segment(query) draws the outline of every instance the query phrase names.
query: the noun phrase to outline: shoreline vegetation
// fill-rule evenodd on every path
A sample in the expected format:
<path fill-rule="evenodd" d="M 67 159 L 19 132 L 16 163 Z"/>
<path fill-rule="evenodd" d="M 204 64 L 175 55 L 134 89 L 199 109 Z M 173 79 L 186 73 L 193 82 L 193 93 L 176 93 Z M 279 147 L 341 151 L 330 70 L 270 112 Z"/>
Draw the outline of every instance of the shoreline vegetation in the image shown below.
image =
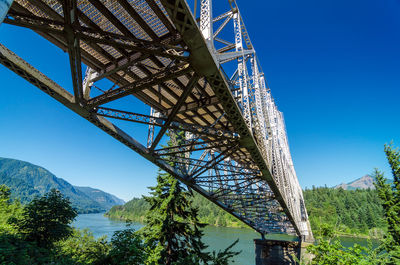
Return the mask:
<path fill-rule="evenodd" d="M 251 229 L 251 228 L 215 205 L 211 202 L 200 195 L 196 193 L 194 193 L 192 204 L 193 207 L 198 208 L 199 221 L 204 224 L 219 227 L 244 228 Z M 103 215 L 111 219 L 126 221 L 139 222 L 144 223 L 145 215 L 149 208 L 149 204 L 145 200 L 144 198 L 134 198 L 123 205 L 118 205 L 113 207 L 107 212 Z"/>

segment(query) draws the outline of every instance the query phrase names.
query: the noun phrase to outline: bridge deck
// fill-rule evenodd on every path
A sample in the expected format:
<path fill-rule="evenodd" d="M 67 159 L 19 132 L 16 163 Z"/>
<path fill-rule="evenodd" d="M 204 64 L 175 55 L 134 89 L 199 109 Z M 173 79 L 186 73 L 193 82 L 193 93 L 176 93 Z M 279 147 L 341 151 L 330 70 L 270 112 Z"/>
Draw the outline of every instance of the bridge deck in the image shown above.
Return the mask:
<path fill-rule="evenodd" d="M 83 0 L 77 1 L 45 0 L 15 0 L 4 23 L 30 28 L 69 54 L 73 79 L 73 96 L 67 91 L 47 85 L 48 89 L 41 89 L 125 144 L 132 147 L 132 143 L 127 143 L 125 133 L 107 122 L 104 117 L 148 124 L 159 128 L 155 138 L 150 141 L 146 147 L 135 142 L 134 150 L 164 169 L 171 173 L 194 189 L 261 233 L 280 232 L 302 234 L 299 228 L 299 222 L 293 215 L 293 208 L 283 191 L 285 183 L 277 183 L 271 172 L 272 163 L 260 149 L 254 136 L 254 129 L 247 126 L 242 114 L 242 110 L 232 92 L 232 87 L 210 51 L 185 0 Z M 166 130 L 182 129 L 192 134 L 184 145 L 165 148 L 160 145 Z M 2 63 L 14 71 L 23 69 L 25 79 L 36 78 L 37 72 L 30 67 L 22 67 L 21 59 L 2 48 Z M 153 115 L 137 114 L 134 109 L 121 109 L 119 100 L 132 95 L 154 109 Z M 81 62 L 91 68 L 86 71 L 86 79 L 82 80 Z M 174 158 L 175 168 L 167 166 L 174 154 L 182 155 Z M 104 90 L 105 79 L 115 85 Z"/>

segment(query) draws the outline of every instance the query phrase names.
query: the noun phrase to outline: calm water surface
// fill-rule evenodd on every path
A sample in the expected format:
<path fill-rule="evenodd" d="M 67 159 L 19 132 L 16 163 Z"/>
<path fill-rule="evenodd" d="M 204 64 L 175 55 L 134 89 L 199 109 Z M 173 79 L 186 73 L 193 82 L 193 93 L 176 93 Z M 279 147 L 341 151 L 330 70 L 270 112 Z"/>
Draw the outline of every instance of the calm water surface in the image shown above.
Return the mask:
<path fill-rule="evenodd" d="M 209 251 L 224 249 L 239 237 L 239 243 L 235 246 L 234 250 L 241 250 L 242 252 L 235 258 L 235 264 L 246 265 L 255 265 L 255 256 L 253 239 L 260 237 L 259 234 L 249 229 L 217 227 L 208 226 L 204 229 L 205 235 L 203 239 L 206 244 L 209 245 Z M 98 214 L 80 214 L 72 225 L 80 229 L 88 228 L 93 233 L 95 237 L 106 235 L 109 240 L 114 232 L 126 228 L 126 222 L 109 219 L 103 216 L 103 212 Z M 355 243 L 366 246 L 368 240 L 356 238 L 342 238 L 341 241 L 344 246 L 353 246 Z M 133 223 L 132 227 L 137 230 L 144 226 L 139 223 Z"/>

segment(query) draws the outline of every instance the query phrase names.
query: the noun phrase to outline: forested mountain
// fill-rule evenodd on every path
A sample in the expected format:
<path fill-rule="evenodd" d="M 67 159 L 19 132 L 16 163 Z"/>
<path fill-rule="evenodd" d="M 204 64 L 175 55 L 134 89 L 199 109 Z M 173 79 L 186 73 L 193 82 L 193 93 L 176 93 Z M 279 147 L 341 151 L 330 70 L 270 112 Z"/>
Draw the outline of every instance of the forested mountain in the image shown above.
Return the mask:
<path fill-rule="evenodd" d="M 383 217 L 383 210 L 375 189 L 368 189 L 346 190 L 339 188 L 315 187 L 304 191 L 304 197 L 312 228 L 317 234 L 321 224 L 326 224 L 334 227 L 341 232 L 347 234 L 372 234 L 377 237 L 385 227 Z M 202 222 L 212 225 L 221 226 L 246 227 L 245 225 L 201 196 L 195 193 L 193 204 L 199 208 L 199 215 Z M 147 203 L 144 199 L 135 198 L 125 204 L 112 207 L 106 215 L 111 218 L 136 221 L 143 221 L 144 216 L 149 207 Z"/>
<path fill-rule="evenodd" d="M 124 201 L 112 195 L 97 189 L 95 189 L 88 187 L 78 187 L 72 185 L 63 179 L 57 177 L 44 168 L 19 160 L 4 158 L 0 158 L 0 184 L 5 184 L 11 188 L 12 195 L 11 196 L 12 199 L 18 198 L 22 203 L 26 203 L 30 201 L 36 196 L 41 196 L 53 188 L 57 189 L 71 200 L 73 206 L 77 209 L 79 213 L 91 213 L 105 211 L 111 208 L 112 206 L 125 203 Z"/>
<path fill-rule="evenodd" d="M 341 232 L 351 234 L 372 234 L 376 236 L 379 230 L 385 229 L 385 223 L 383 217 L 383 209 L 379 198 L 375 189 L 367 189 L 345 190 L 341 188 L 332 188 L 322 187 L 314 188 L 304 190 L 304 197 L 312 229 L 316 231 L 324 224 L 334 227 Z"/>

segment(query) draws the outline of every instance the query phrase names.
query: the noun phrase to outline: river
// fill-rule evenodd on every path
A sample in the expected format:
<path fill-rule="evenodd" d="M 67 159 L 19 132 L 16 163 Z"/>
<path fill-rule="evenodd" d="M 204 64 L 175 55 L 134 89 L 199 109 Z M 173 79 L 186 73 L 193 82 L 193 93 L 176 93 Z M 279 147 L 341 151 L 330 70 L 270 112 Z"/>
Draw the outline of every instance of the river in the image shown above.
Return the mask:
<path fill-rule="evenodd" d="M 204 229 L 205 235 L 202 240 L 209 246 L 209 251 L 224 249 L 234 241 L 239 238 L 239 243 L 232 249 L 242 251 L 235 259 L 235 264 L 246 265 L 254 265 L 255 261 L 254 244 L 252 239 L 261 238 L 259 234 L 249 229 L 243 228 L 232 228 L 208 226 Z M 95 237 L 99 237 L 105 235 L 110 239 L 115 231 L 124 229 L 126 226 L 125 222 L 116 220 L 109 219 L 103 216 L 103 212 L 96 214 L 81 214 L 80 213 L 72 225 L 80 229 L 88 228 L 93 233 Z M 357 238 L 343 238 L 340 239 L 345 247 L 352 246 L 356 243 L 362 245 L 367 245 L 367 239 Z M 132 227 L 136 230 L 140 229 L 143 225 L 139 223 L 133 223 Z"/>

